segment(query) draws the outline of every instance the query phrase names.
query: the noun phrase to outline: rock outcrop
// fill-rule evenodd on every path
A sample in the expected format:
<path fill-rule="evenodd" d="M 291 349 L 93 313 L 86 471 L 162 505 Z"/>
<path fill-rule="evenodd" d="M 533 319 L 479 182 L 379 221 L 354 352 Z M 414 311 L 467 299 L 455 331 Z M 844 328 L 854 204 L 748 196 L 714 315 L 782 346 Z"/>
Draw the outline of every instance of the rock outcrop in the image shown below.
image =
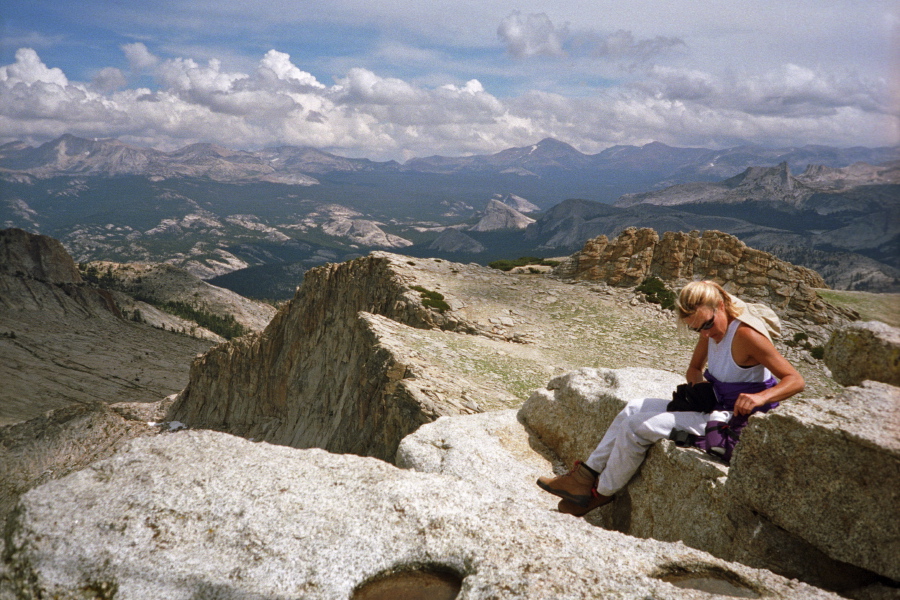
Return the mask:
<path fill-rule="evenodd" d="M 678 448 L 667 440 L 652 446 L 641 469 L 613 503 L 588 515 L 589 522 L 634 536 L 682 542 L 725 559 L 773 571 L 864 599 L 873 589 L 888 592 L 876 582 L 885 578 L 897 581 L 897 520 L 896 484 L 899 478 L 897 389 L 879 383 L 860 388 L 852 388 L 835 400 L 792 401 L 766 416 L 754 417 L 743 436 L 730 468 L 698 450 Z M 551 463 L 559 473 L 591 452 L 614 417 L 629 399 L 637 397 L 667 397 L 680 378 L 671 373 L 646 369 L 581 369 L 550 380 L 547 389 L 535 391 L 519 412 L 445 418 L 424 426 L 403 441 L 398 451 L 397 464 L 418 470 L 451 474 L 534 506 L 545 506 L 552 497 L 539 491 L 533 480 L 540 474 L 549 474 Z"/>
<path fill-rule="evenodd" d="M 521 213 L 525 214 L 535 212 L 539 212 L 541 209 L 537 205 L 518 195 L 509 193 L 504 195 L 495 193 L 492 199 L 497 200 L 503 203 Z"/>
<path fill-rule="evenodd" d="M 459 478 L 402 470 L 375 459 L 274 446 L 213 432 L 185 432 L 132 441 L 128 450 L 26 494 L 9 525 L 5 586 L 20 597 L 52 597 L 64 600 L 93 597 L 123 600 L 210 598 L 275 598 L 352 599 L 365 583 L 405 572 L 438 571 L 459 599 L 656 598 L 686 600 L 718 594 L 790 600 L 839 599 L 836 595 L 767 572 L 729 563 L 683 545 L 636 539 L 517 502 Z"/>
<path fill-rule="evenodd" d="M 464 253 L 475 254 L 485 251 L 486 247 L 476 240 L 457 229 L 451 228 L 447 228 L 429 245 L 429 250 L 436 250 L 441 252 Z"/>
<path fill-rule="evenodd" d="M 558 273 L 577 279 L 603 281 L 611 285 L 636 286 L 649 276 L 655 248 L 660 239 L 654 230 L 646 228 L 627 228 L 613 242 L 603 235 L 586 241 L 582 249 L 559 267 Z"/>
<path fill-rule="evenodd" d="M 741 437 L 725 489 L 736 503 L 807 542 L 831 558 L 869 570 L 900 582 L 900 487 L 900 388 L 876 382 L 866 382 L 860 387 L 850 387 L 833 401 L 813 400 L 790 402 L 759 419 Z"/>
<path fill-rule="evenodd" d="M 411 241 L 396 235 L 390 234 L 381 229 L 378 222 L 364 219 L 353 219 L 337 218 L 322 225 L 322 231 L 329 235 L 345 238 L 353 243 L 366 247 L 401 248 L 413 245 Z"/>
<path fill-rule="evenodd" d="M 896 386 L 900 386 L 900 329 L 876 321 L 849 324 L 834 331 L 824 349 L 824 360 L 832 372 L 834 379 L 843 385 L 858 385 L 867 380 L 884 382 Z"/>
<path fill-rule="evenodd" d="M 0 274 L 31 279 L 56 284 L 81 284 L 82 279 L 74 262 L 59 241 L 46 236 L 35 235 L 20 229 L 0 229 Z"/>
<path fill-rule="evenodd" d="M 746 300 L 766 303 L 783 317 L 829 327 L 836 321 L 856 318 L 853 312 L 834 307 L 823 301 L 814 290 L 827 287 L 823 279 L 812 270 L 785 262 L 768 253 L 748 247 L 736 237 L 717 231 L 667 232 L 661 237 L 652 229 L 627 228 L 613 241 L 602 235 L 587 241 L 583 249 L 557 268 L 559 276 L 585 280 L 604 281 L 612 285 L 635 286 L 651 275 L 677 287 L 696 279 L 710 279 L 723 284 L 728 291 Z"/>
<path fill-rule="evenodd" d="M 514 208 L 496 199 L 489 200 L 483 215 L 477 224 L 470 228 L 471 231 L 480 232 L 508 230 L 519 230 L 525 228 L 535 220 L 526 216 Z"/>

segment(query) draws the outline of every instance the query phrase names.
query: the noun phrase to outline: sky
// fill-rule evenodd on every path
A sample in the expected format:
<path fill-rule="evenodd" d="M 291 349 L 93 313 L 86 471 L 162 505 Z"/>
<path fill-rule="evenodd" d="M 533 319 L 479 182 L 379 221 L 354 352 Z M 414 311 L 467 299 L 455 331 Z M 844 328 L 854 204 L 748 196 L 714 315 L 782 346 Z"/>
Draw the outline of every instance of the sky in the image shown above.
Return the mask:
<path fill-rule="evenodd" d="M 900 4 L 895 0 L 597 0 L 514 1 L 452 0 L 436 3 L 419 0 L 270 0 L 264 3 L 243 0 L 4 0 L 0 12 L 0 143 L 18 140 L 37 145 L 67 133 L 89 138 L 108 138 L 169 151 L 200 141 L 248 151 L 282 145 L 310 146 L 345 156 L 402 161 L 421 156 L 488 154 L 553 137 L 591 155 L 618 144 L 641 145 L 655 141 L 678 147 L 726 148 L 749 143 L 776 148 L 812 144 L 877 147 L 900 144 Z"/>

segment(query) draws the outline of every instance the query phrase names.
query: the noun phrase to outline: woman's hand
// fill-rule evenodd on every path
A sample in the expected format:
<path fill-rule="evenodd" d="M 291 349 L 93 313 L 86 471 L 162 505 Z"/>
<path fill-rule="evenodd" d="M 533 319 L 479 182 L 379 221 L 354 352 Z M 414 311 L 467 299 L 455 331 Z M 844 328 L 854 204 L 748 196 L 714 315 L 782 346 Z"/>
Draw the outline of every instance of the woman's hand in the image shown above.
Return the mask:
<path fill-rule="evenodd" d="M 735 334 L 732 344 L 732 357 L 737 364 L 746 366 L 761 364 L 767 368 L 778 381 L 775 386 L 756 394 L 743 394 L 735 401 L 735 414 L 748 414 L 754 408 L 763 404 L 782 401 L 802 391 L 805 386 L 805 381 L 798 371 L 777 351 L 769 339 L 749 326 L 741 325 Z"/>
<path fill-rule="evenodd" d="M 767 403 L 767 400 L 759 394 L 752 394 L 744 393 L 739 395 L 734 404 L 734 415 L 749 415 L 754 408 L 761 406 Z"/>

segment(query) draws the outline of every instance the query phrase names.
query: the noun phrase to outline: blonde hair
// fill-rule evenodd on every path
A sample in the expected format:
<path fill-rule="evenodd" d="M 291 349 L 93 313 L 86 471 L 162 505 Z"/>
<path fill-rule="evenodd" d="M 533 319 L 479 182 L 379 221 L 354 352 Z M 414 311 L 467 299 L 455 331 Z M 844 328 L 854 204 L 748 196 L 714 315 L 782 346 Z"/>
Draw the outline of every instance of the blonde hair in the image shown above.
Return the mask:
<path fill-rule="evenodd" d="M 733 320 L 743 312 L 736 306 L 728 292 L 718 283 L 709 280 L 691 282 L 683 287 L 676 302 L 676 307 L 681 320 L 691 317 L 703 305 L 713 310 L 717 308 L 720 301 L 724 304 L 724 309 L 727 315 Z"/>

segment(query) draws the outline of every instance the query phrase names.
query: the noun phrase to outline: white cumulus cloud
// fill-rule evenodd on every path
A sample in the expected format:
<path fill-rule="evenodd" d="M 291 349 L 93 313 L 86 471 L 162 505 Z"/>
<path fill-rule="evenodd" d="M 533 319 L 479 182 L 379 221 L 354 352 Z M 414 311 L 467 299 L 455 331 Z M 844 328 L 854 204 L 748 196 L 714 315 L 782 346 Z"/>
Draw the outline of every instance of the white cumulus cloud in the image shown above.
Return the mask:
<path fill-rule="evenodd" d="M 295 82 L 302 85 L 324 90 L 325 86 L 317 81 L 315 77 L 309 73 L 301 70 L 292 63 L 289 54 L 272 49 L 268 51 L 264 57 L 260 62 L 258 71 L 263 73 L 270 72 L 279 79 L 285 81 Z"/>
<path fill-rule="evenodd" d="M 476 79 L 471 79 L 464 86 L 460 87 L 453 84 L 446 84 L 440 88 L 452 92 L 461 92 L 473 95 L 485 92 L 483 85 Z"/>
<path fill-rule="evenodd" d="M 479 79 L 441 81 L 428 85 L 358 67 L 350 68 L 329 87 L 293 63 L 288 54 L 271 49 L 247 73 L 227 68 L 217 59 L 201 63 L 189 58 L 156 59 L 139 43 L 122 49 L 133 66 L 154 79 L 153 89 L 128 87 L 124 74 L 112 67 L 100 70 L 90 83 L 71 82 L 60 69 L 46 66 L 32 48 L 19 49 L 14 63 L 0 67 L 0 143 L 17 139 L 37 143 L 68 133 L 89 137 L 117 137 L 129 142 L 170 150 L 199 140 L 237 148 L 257 148 L 282 144 L 311 146 L 342 154 L 384 160 L 438 154 L 488 153 L 554 136 L 586 152 L 597 152 L 613 144 L 641 144 L 656 140 L 672 145 L 720 147 L 749 141 L 766 144 L 886 145 L 896 143 L 898 118 L 890 109 L 887 84 L 850 74 L 840 76 L 792 63 L 763 73 L 713 75 L 702 70 L 657 66 L 635 75 L 628 85 L 592 89 L 592 93 L 574 96 L 531 90 L 512 97 L 497 96 Z M 624 35 L 622 48 L 634 47 L 634 41 Z"/>
<path fill-rule="evenodd" d="M 137 43 L 125 44 L 120 46 L 125 54 L 131 68 L 134 72 L 141 72 L 154 67 L 160 60 L 150 52 L 144 43 Z"/>
<path fill-rule="evenodd" d="M 401 104 L 418 104 L 425 100 L 424 94 L 410 84 L 400 79 L 394 78 L 383 78 L 366 69 L 360 68 L 352 68 L 346 77 L 338 80 L 338 90 L 344 93 L 342 98 L 349 103 L 366 103 L 391 106 Z"/>
<path fill-rule="evenodd" d="M 68 79 L 60 68 L 48 68 L 40 59 L 36 51 L 30 48 L 19 48 L 15 55 L 16 62 L 0 68 L 0 79 L 8 89 L 18 84 L 31 85 L 37 83 L 46 83 L 64 87 L 68 85 Z"/>

